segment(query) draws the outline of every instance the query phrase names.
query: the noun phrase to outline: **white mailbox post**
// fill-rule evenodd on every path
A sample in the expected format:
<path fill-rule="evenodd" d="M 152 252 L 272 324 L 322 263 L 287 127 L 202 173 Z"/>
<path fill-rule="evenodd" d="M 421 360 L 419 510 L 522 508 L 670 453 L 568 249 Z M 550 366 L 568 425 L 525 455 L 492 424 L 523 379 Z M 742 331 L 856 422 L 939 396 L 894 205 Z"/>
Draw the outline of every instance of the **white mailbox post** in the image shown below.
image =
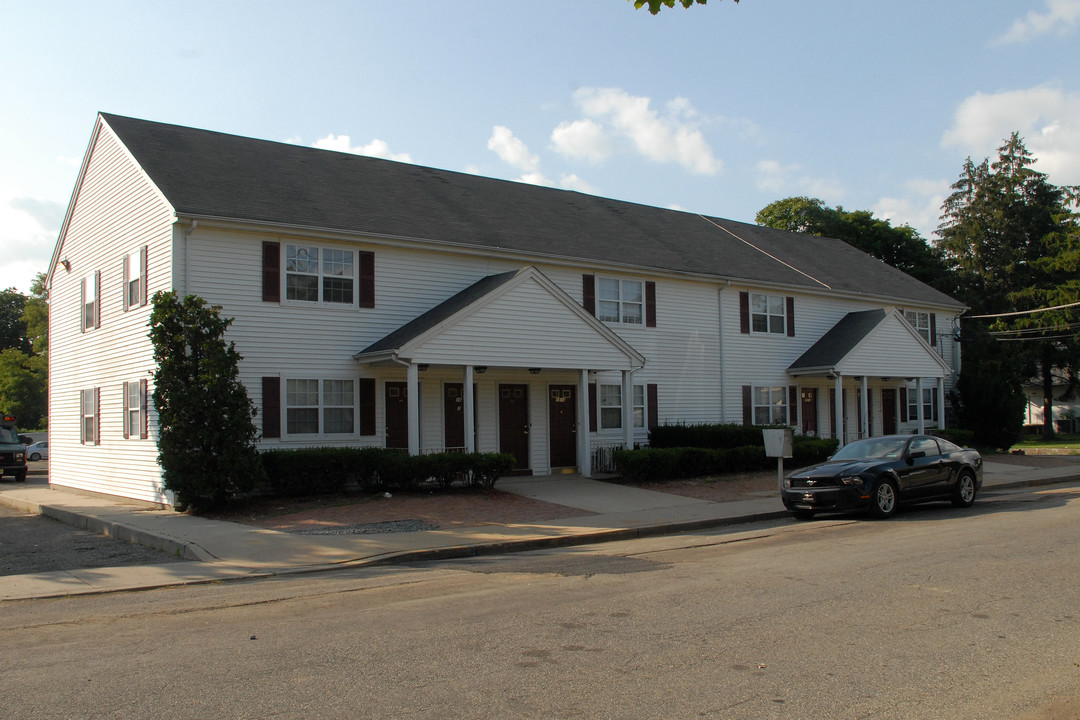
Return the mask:
<path fill-rule="evenodd" d="M 793 428 L 762 428 L 766 457 L 777 457 L 778 479 L 778 491 L 782 490 L 784 473 L 783 466 L 783 459 L 793 457 Z"/>

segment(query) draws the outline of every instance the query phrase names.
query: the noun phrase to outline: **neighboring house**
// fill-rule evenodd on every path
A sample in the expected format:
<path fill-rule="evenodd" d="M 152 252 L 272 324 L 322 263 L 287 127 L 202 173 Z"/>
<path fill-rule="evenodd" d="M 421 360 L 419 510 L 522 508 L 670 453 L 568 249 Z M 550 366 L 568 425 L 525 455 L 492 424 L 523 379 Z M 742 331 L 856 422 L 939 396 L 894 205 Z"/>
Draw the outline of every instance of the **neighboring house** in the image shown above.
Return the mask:
<path fill-rule="evenodd" d="M 241 377 L 259 411 L 262 449 L 340 445 L 400 447 L 415 453 L 452 449 L 512 452 L 522 473 L 594 472 L 616 447 L 647 443 L 649 427 L 664 423 L 789 423 L 800 433 L 851 438 L 941 425 L 960 354 L 952 335 L 962 304 L 840 241 L 536 186 L 104 114 L 97 119 L 49 269 L 51 483 L 168 504 L 157 460 L 149 299 L 160 289 L 199 295 L 235 320 L 228 333 L 242 355 Z"/>

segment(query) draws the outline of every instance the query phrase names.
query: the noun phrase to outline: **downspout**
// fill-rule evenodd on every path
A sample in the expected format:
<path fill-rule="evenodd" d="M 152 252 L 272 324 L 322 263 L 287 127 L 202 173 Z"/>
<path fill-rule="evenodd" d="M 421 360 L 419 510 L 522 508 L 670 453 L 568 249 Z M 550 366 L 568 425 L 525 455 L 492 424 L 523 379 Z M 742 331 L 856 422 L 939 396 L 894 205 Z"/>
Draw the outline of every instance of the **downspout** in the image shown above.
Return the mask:
<path fill-rule="evenodd" d="M 182 231 L 182 240 L 183 246 L 181 256 L 181 262 L 182 266 L 178 277 L 174 277 L 174 289 L 181 298 L 187 296 L 189 285 L 188 286 L 189 275 L 188 271 L 190 256 L 190 240 L 192 235 L 198 226 L 198 219 L 193 219 L 188 227 Z"/>
<path fill-rule="evenodd" d="M 725 342 L 723 328 L 723 293 L 730 285 L 732 281 L 728 280 L 718 289 L 718 342 L 719 346 L 717 355 L 719 364 L 720 400 L 720 423 L 727 422 L 726 409 L 727 405 L 726 400 L 726 391 L 724 353 Z"/>

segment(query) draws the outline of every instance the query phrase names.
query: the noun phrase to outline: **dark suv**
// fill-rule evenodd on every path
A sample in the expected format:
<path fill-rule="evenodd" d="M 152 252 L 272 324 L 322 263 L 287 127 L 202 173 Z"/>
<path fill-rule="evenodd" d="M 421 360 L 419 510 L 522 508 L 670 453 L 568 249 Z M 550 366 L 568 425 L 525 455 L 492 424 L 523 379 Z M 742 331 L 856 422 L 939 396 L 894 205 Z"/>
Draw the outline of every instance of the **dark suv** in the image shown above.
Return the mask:
<path fill-rule="evenodd" d="M 21 442 L 15 426 L 15 417 L 3 414 L 0 418 L 0 478 L 4 475 L 12 475 L 17 482 L 25 482 L 27 475 L 26 453 L 25 447 Z"/>

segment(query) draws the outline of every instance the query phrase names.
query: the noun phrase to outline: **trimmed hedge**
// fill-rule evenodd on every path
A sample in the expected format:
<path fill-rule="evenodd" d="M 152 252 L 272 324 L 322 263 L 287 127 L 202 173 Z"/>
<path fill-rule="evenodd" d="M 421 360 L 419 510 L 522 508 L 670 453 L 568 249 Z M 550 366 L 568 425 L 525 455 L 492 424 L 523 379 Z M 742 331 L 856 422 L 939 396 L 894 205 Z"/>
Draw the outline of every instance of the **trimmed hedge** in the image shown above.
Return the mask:
<path fill-rule="evenodd" d="M 513 455 L 496 453 L 441 453 L 411 456 L 406 451 L 380 448 L 351 448 L 317 447 L 291 450 L 271 450 L 263 452 L 261 456 L 268 480 L 266 490 L 275 495 L 296 497 L 340 493 L 354 485 L 362 492 L 416 489 L 430 479 L 445 489 L 454 483 L 491 489 L 498 479 L 512 472 L 515 461 Z"/>
<path fill-rule="evenodd" d="M 665 447 L 615 451 L 614 458 L 616 469 L 624 479 L 632 481 L 660 481 L 772 469 L 776 467 L 776 459 L 766 456 L 764 446 L 760 444 L 726 448 L 680 447 L 671 448 Z M 794 436 L 793 457 L 784 461 L 796 468 L 824 461 L 836 451 L 837 443 L 836 439 L 824 439 Z M 762 439 L 758 428 L 758 441 Z"/>
<path fill-rule="evenodd" d="M 948 440 L 962 447 L 973 447 L 975 436 L 974 431 L 956 428 L 948 428 L 946 429 L 929 429 L 928 433 Z"/>
<path fill-rule="evenodd" d="M 649 447 L 654 448 L 696 448 L 727 449 L 763 445 L 762 428 L 788 428 L 786 425 L 697 424 L 673 424 L 654 427 L 649 432 Z"/>

